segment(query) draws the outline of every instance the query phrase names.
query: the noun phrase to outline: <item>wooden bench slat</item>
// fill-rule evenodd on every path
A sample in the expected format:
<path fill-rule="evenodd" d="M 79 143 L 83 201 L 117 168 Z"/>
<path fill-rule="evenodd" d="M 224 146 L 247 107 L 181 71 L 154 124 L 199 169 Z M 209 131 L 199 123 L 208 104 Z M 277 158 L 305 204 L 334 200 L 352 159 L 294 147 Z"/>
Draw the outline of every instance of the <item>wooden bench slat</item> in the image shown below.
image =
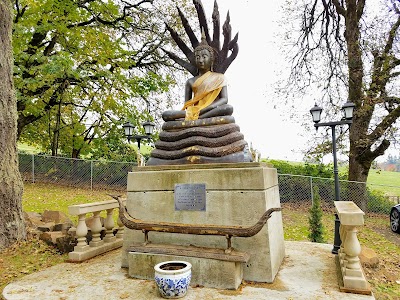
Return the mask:
<path fill-rule="evenodd" d="M 133 245 L 127 248 L 127 252 L 137 252 L 159 254 L 169 255 L 186 256 L 193 257 L 214 259 L 219 260 L 237 262 L 248 262 L 250 255 L 245 252 L 240 252 L 233 249 L 230 253 L 225 253 L 225 249 L 213 248 L 208 248 L 192 246 L 173 245 L 161 244 L 153 244 L 151 243 L 146 245 L 140 244 Z"/>

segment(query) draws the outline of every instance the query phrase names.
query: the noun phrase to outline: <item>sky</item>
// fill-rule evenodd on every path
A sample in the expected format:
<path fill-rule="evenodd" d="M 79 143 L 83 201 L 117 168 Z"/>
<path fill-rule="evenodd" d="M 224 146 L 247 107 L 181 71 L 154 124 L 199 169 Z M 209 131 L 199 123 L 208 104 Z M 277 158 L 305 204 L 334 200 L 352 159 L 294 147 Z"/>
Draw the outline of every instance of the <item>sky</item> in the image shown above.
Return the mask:
<path fill-rule="evenodd" d="M 303 115 L 308 127 L 304 127 L 298 118 L 290 118 L 293 112 L 291 107 L 283 105 L 276 106 L 277 102 L 283 103 L 284 99 L 278 99 L 274 92 L 277 81 L 284 78 L 280 75 L 281 71 L 290 68 L 289 63 L 283 56 L 281 47 L 282 39 L 282 21 L 285 17 L 280 7 L 283 1 L 235 0 L 217 0 L 222 24 L 225 20 L 226 14 L 229 9 L 233 36 L 239 31 L 239 53 L 225 74 L 228 80 L 228 90 L 229 102 L 234 108 L 233 116 L 240 127 L 245 139 L 252 147 L 260 152 L 262 158 L 286 160 L 291 161 L 303 161 L 303 150 L 307 150 L 310 139 L 316 136 L 309 111 L 317 99 L 319 95 L 312 95 L 297 102 L 297 116 Z M 202 0 L 208 21 L 211 21 L 214 0 Z M 329 163 L 332 159 L 332 155 L 327 155 L 322 162 Z M 323 115 L 323 121 L 336 121 L 334 120 L 325 120 Z M 392 155 L 398 152 L 391 150 Z M 341 158 L 347 160 L 346 156 Z"/>

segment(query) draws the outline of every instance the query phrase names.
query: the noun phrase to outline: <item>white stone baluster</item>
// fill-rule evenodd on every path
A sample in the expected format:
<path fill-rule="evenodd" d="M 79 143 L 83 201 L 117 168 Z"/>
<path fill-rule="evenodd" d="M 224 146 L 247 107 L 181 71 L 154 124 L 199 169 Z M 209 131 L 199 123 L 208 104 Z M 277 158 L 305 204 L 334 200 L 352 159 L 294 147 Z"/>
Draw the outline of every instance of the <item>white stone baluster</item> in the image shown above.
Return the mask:
<path fill-rule="evenodd" d="M 360 264 L 358 255 L 361 253 L 361 246 L 358 240 L 357 235 L 357 230 L 355 226 L 347 226 L 346 234 L 346 238 L 344 244 L 345 259 L 347 263 L 345 267 L 345 276 L 360 276 L 361 274 Z"/>
<path fill-rule="evenodd" d="M 79 215 L 78 224 L 76 230 L 77 239 L 78 243 L 77 244 L 74 248 L 74 251 L 78 252 L 87 250 L 89 247 L 89 246 L 86 241 L 86 237 L 88 232 L 88 229 L 86 224 L 85 219 L 86 214 L 81 214 Z"/>
<path fill-rule="evenodd" d="M 346 258 L 345 250 L 344 249 L 344 245 L 346 238 L 346 226 L 342 224 L 340 224 L 339 230 L 341 242 L 341 244 L 340 248 L 338 252 L 340 263 L 341 268 L 342 266 L 342 274 L 345 270 L 345 267 L 347 263 Z"/>
<path fill-rule="evenodd" d="M 117 240 L 118 239 L 122 239 L 123 238 L 123 234 L 125 226 L 123 224 L 120 219 L 119 217 L 117 221 L 118 227 L 118 231 L 116 235 Z"/>
<path fill-rule="evenodd" d="M 114 209 L 107 209 L 107 216 L 104 223 L 104 226 L 106 230 L 106 234 L 103 240 L 106 243 L 108 243 L 116 240 L 116 238 L 113 234 L 114 222 L 113 217 L 113 213 Z"/>
<path fill-rule="evenodd" d="M 100 238 L 102 227 L 100 219 L 100 211 L 97 211 L 93 212 L 93 218 L 94 218 L 91 229 L 92 235 L 92 239 L 89 244 L 92 247 L 96 247 L 101 245 L 104 243 Z"/>
<path fill-rule="evenodd" d="M 361 252 L 361 246 L 357 237 L 357 231 L 356 226 L 362 226 L 364 223 L 364 213 L 353 201 L 335 201 L 335 207 L 340 220 L 340 228 L 339 230 L 342 243 L 339 252 L 339 259 L 343 281 L 343 287 L 340 289 L 347 292 L 363 293 L 363 294 L 372 292 L 371 291 L 369 284 L 365 277 L 358 257 Z"/>
<path fill-rule="evenodd" d="M 107 200 L 98 202 L 88 203 L 69 206 L 68 210 L 71 215 L 79 216 L 79 220 L 76 232 L 78 240 L 78 244 L 73 251 L 69 253 L 69 260 L 75 262 L 80 262 L 117 248 L 121 247 L 123 242 L 122 237 L 124 227 L 120 222 L 118 223 L 119 229 L 117 238 L 112 235 L 112 230 L 114 226 L 112 215 L 113 210 L 119 207 L 117 200 Z M 85 216 L 89 213 L 93 213 L 94 218 L 91 229 L 92 233 L 92 241 L 88 245 L 86 241 L 88 229 L 85 222 Z M 102 241 L 100 237 L 101 231 L 103 229 L 100 220 L 100 211 L 107 211 L 107 216 L 104 225 L 106 231 L 106 235 Z"/>

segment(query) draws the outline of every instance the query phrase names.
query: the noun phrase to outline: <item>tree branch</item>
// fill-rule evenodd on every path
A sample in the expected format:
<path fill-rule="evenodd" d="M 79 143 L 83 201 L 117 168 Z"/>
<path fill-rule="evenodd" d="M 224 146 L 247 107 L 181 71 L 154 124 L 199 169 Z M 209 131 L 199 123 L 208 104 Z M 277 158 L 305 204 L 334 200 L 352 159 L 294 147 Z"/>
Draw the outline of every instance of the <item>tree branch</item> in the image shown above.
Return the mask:
<path fill-rule="evenodd" d="M 332 0 L 332 2 L 334 5 L 337 13 L 345 17 L 346 17 L 347 12 L 345 8 L 340 4 L 338 0 Z"/>
<path fill-rule="evenodd" d="M 357 19 L 360 20 L 363 14 L 365 5 L 365 0 L 358 0 L 357 5 Z"/>
<path fill-rule="evenodd" d="M 386 140 L 388 139 L 383 139 L 383 140 L 375 150 L 371 151 L 371 155 L 373 158 L 374 159 L 378 157 L 379 156 L 383 155 L 387 149 L 388 149 L 390 145 L 390 141 Z"/>
<path fill-rule="evenodd" d="M 383 53 L 384 55 L 388 55 L 390 51 L 393 47 L 393 42 L 396 36 L 396 33 L 400 25 L 400 15 L 399 15 L 396 22 L 393 24 L 389 32 L 388 37 Z"/>
<path fill-rule="evenodd" d="M 382 120 L 368 136 L 369 140 L 371 141 L 371 145 L 381 137 L 387 129 L 391 127 L 396 121 L 400 116 L 400 106 L 397 106 L 396 108 L 392 110 L 389 114 L 385 116 Z"/>
<path fill-rule="evenodd" d="M 20 4 L 18 0 L 16 0 L 15 3 L 15 8 L 17 13 L 15 14 L 14 23 L 18 23 L 20 19 L 24 14 L 26 10 L 28 7 L 27 5 L 23 6 L 21 10 Z"/>
<path fill-rule="evenodd" d="M 55 33 L 48 45 L 45 49 L 43 53 L 45 56 L 49 56 L 50 54 L 53 50 L 56 44 L 58 38 L 58 34 L 56 33 Z"/>

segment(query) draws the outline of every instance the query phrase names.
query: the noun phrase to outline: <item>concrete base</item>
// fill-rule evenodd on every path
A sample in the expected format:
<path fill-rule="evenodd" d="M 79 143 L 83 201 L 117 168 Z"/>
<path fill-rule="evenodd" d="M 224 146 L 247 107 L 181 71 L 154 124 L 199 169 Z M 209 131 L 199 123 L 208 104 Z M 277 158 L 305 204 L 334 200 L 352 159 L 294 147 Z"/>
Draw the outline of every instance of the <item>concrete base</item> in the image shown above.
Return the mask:
<path fill-rule="evenodd" d="M 237 164 L 227 164 L 139 167 L 128 174 L 128 181 L 127 210 L 135 218 L 150 221 L 192 224 L 203 224 L 253 226 L 267 209 L 274 207 L 280 207 L 278 181 L 276 169 L 268 168 L 258 163 L 239 163 Z M 232 239 L 232 247 L 236 250 L 249 253 L 251 258 L 243 267 L 243 278 L 250 281 L 265 282 L 273 282 L 285 255 L 282 220 L 282 212 L 274 212 L 271 217 L 261 231 L 253 237 L 243 238 L 238 237 Z M 174 186 L 179 183 L 201 183 L 206 185 L 206 211 L 176 211 L 174 203 Z M 221 248 L 226 248 L 226 238 L 222 236 L 205 236 L 149 232 L 149 238 L 151 242 L 159 244 L 192 245 L 200 247 Z M 143 232 L 126 229 L 124 235 L 122 266 L 127 267 L 131 265 L 126 249 L 131 245 L 144 242 Z M 141 276 L 140 271 L 129 270 L 131 276 L 137 277 Z M 210 280 L 218 281 L 218 277 Z"/>
<path fill-rule="evenodd" d="M 130 252 L 128 255 L 129 267 L 129 276 L 134 278 L 151 280 L 154 279 L 154 266 L 159 263 L 166 261 L 175 260 L 186 261 L 192 264 L 192 273 L 191 286 L 205 286 L 214 288 L 229 289 L 236 290 L 242 282 L 243 274 L 243 268 L 242 263 L 201 258 L 166 255 Z"/>
<path fill-rule="evenodd" d="M 122 239 L 115 239 L 117 240 L 111 242 L 103 243 L 99 246 L 88 246 L 81 250 L 83 251 L 75 251 L 71 252 L 68 254 L 70 263 L 71 262 L 81 262 L 99 255 L 107 252 L 121 247 L 123 242 Z"/>
<path fill-rule="evenodd" d="M 147 300 L 162 299 L 158 292 L 154 280 L 141 280 L 128 277 L 128 270 L 120 268 L 121 250 L 115 250 L 80 264 L 62 263 L 14 280 L 3 289 L 3 297 L 7 300 L 20 300 L 33 299 L 48 300 L 71 299 L 97 300 L 101 299 L 114 300 L 128 299 L 133 300 Z M 339 291 L 339 287 L 335 264 L 335 256 L 331 253 L 332 245 L 306 242 L 289 242 L 285 241 L 286 256 L 280 270 L 272 284 L 257 284 L 244 282 L 238 290 L 232 291 L 202 287 L 190 287 L 184 300 L 214 299 L 223 300 L 263 300 L 267 299 L 286 300 L 290 299 L 303 300 L 317 299 L 330 300 L 375 300 L 374 296 L 345 293 Z"/>

